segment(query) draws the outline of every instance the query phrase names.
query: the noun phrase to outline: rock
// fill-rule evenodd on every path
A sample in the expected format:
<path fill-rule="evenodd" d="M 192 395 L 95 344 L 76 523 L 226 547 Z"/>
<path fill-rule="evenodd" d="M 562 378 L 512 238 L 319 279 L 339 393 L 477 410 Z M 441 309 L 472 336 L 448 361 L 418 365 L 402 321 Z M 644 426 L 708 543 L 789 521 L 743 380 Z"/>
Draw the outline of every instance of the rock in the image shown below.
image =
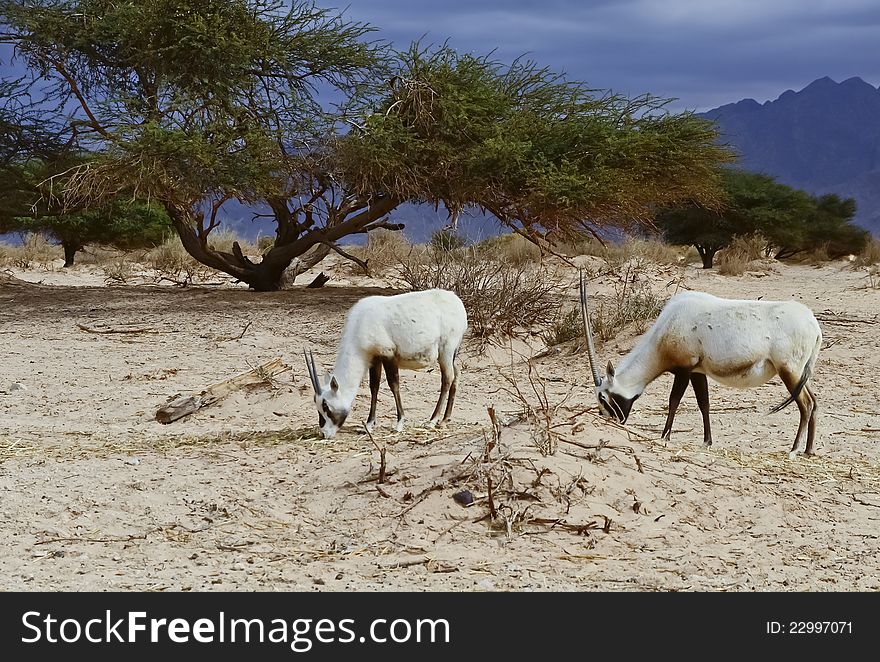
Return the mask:
<path fill-rule="evenodd" d="M 468 490 L 463 490 L 452 495 L 452 498 L 458 503 L 464 506 L 469 506 L 474 503 L 474 497 L 472 493 Z"/>
<path fill-rule="evenodd" d="M 28 391 L 27 387 L 23 384 L 18 382 L 13 382 L 8 390 L 11 392 L 24 391 Z"/>
<path fill-rule="evenodd" d="M 135 466 L 139 464 L 139 459 L 135 457 L 131 457 L 133 458 L 128 458 L 124 460 L 125 463 L 129 465 Z"/>

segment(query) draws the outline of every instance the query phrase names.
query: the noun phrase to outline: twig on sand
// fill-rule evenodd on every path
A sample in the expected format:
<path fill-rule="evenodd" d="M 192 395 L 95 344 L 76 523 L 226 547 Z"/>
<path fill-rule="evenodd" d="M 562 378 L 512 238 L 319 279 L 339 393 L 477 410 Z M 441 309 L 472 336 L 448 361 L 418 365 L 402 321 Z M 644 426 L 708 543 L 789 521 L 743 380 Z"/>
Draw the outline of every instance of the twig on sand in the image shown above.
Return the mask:
<path fill-rule="evenodd" d="M 615 446 L 603 443 L 590 445 L 574 441 L 560 436 L 559 440 L 565 443 L 588 450 L 601 450 L 606 449 L 624 452 L 632 455 L 637 466 L 639 473 L 645 473 L 643 466 L 639 458 L 634 449 L 627 447 Z"/>
<path fill-rule="evenodd" d="M 96 334 L 125 334 L 148 333 L 156 333 L 158 332 L 152 327 L 129 328 L 121 327 L 93 328 L 77 323 L 76 326 L 80 329 L 86 332 Z"/>
<path fill-rule="evenodd" d="M 363 428 L 373 445 L 379 453 L 380 457 L 380 465 L 377 479 L 377 483 L 381 485 L 385 482 L 386 476 L 386 447 L 380 448 L 376 442 L 366 424 L 367 423 L 362 423 Z M 389 496 L 380 489 L 379 492 L 385 497 Z"/>

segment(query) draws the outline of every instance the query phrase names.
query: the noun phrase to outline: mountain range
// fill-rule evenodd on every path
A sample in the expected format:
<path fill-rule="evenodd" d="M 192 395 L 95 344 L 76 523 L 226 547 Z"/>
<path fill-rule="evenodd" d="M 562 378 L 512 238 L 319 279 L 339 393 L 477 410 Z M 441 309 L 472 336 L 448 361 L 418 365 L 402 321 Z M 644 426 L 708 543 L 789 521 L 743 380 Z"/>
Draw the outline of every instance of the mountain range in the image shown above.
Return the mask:
<path fill-rule="evenodd" d="M 787 90 L 774 100 L 761 103 L 748 99 L 718 107 L 701 115 L 718 123 L 722 141 L 732 146 L 739 156 L 737 166 L 773 176 L 780 182 L 816 194 L 834 193 L 856 199 L 858 209 L 855 222 L 880 236 L 880 90 L 858 77 L 849 78 L 838 83 L 827 76 L 814 81 L 799 91 Z"/>

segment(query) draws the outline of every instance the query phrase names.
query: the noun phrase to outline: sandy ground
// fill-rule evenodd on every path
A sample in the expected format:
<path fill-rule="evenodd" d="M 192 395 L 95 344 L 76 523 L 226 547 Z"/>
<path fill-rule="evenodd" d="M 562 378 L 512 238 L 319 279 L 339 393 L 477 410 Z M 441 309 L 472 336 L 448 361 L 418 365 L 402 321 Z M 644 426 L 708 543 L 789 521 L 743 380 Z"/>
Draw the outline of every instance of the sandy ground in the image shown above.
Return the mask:
<path fill-rule="evenodd" d="M 524 421 L 505 427 L 493 449 L 487 407 L 494 406 L 502 423 L 516 419 L 523 409 L 500 373 L 512 376 L 533 402 L 524 362 L 504 348 L 482 348 L 468 338 L 453 424 L 441 431 L 415 427 L 433 408 L 439 383 L 437 372 L 402 372 L 402 394 L 414 427 L 393 434 L 393 400 L 383 386 L 375 445 L 386 449 L 388 477 L 378 486 L 379 452 L 358 427 L 369 405 L 365 387 L 346 426 L 333 442 L 320 440 L 300 350 L 312 346 L 319 364 L 332 365 L 344 313 L 353 302 L 386 283 L 343 278 L 327 288 L 256 294 L 231 286 L 182 289 L 144 285 L 106 286 L 88 269 L 18 272 L 14 275 L 41 285 L 0 285 L 0 590 L 68 590 L 880 590 L 880 409 L 877 374 L 880 370 L 880 290 L 866 288 L 865 276 L 841 263 L 818 267 L 781 265 L 729 278 L 688 266 L 679 285 L 730 297 L 796 299 L 813 308 L 826 336 L 813 384 L 821 405 L 816 458 L 787 459 L 797 422 L 796 408 L 765 414 L 786 395 L 778 379 L 758 389 L 736 390 L 710 384 L 715 447 L 703 449 L 699 414 L 690 391 L 682 403 L 671 442 L 660 442 L 671 376 L 649 385 L 624 431 L 597 419 L 586 360 L 577 343 L 560 346 L 533 362 L 546 387 L 559 444 L 551 456 L 538 452 L 534 426 Z M 292 368 L 270 382 L 236 392 L 221 402 L 165 427 L 154 420 L 155 410 L 176 394 L 195 392 L 278 356 Z M 636 340 L 631 333 L 599 348 L 603 358 L 619 359 Z M 670 294 L 678 274 L 657 267 L 651 285 Z M 599 295 L 613 287 L 614 276 L 606 275 L 593 282 Z M 452 498 L 463 489 L 477 497 L 469 508 Z M 517 344 L 517 352 L 543 352 L 538 340 Z M 136 333 L 94 333 L 108 328 Z"/>

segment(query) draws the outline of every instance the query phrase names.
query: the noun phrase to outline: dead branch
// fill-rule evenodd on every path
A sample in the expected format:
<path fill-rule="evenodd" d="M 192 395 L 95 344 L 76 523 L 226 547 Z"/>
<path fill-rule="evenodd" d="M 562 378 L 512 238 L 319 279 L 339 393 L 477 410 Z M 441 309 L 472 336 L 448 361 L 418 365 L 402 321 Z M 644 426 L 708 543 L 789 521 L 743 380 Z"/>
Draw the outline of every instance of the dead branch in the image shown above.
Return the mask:
<path fill-rule="evenodd" d="M 380 448 L 373 437 L 369 429 L 367 428 L 366 423 L 362 423 L 362 426 L 368 437 L 373 445 L 380 454 L 380 465 L 377 479 L 377 483 L 381 485 L 385 482 L 386 476 L 386 447 Z M 382 495 L 387 497 L 388 495 L 379 490 Z"/>
<path fill-rule="evenodd" d="M 165 424 L 172 422 L 193 413 L 199 409 L 212 405 L 233 392 L 247 386 L 263 383 L 291 368 L 282 363 L 281 356 L 258 367 L 229 379 L 211 386 L 199 393 L 188 396 L 180 396 L 157 410 L 155 417 L 158 422 Z"/>
<path fill-rule="evenodd" d="M 86 332 L 96 334 L 125 334 L 148 333 L 158 333 L 153 327 L 131 328 L 119 327 L 97 328 L 93 328 L 77 323 L 76 326 L 80 329 Z"/>

